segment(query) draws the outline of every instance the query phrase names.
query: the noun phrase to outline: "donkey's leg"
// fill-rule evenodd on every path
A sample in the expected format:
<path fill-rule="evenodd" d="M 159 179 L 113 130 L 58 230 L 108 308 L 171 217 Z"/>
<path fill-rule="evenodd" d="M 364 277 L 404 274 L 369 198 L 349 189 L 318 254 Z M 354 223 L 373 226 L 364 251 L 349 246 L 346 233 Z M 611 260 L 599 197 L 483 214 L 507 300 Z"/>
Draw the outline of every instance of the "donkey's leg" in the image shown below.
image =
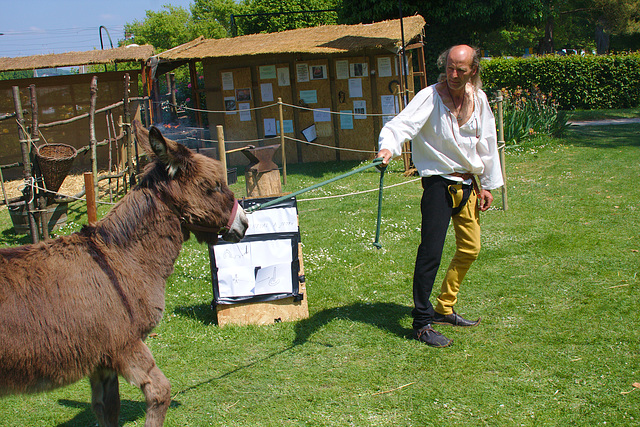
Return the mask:
<path fill-rule="evenodd" d="M 117 427 L 119 418 L 120 406 L 120 402 L 118 376 L 116 372 L 112 370 L 104 368 L 99 368 L 90 376 L 90 381 L 92 392 L 92 408 L 98 420 L 99 425 L 103 427 Z"/>
<path fill-rule="evenodd" d="M 147 406 L 145 427 L 151 427 L 162 426 L 171 400 L 170 393 L 170 384 L 168 380 L 156 365 L 152 355 L 150 351 L 143 341 L 139 341 L 129 348 L 127 352 L 119 357 L 119 370 L 123 377 L 131 383 L 139 387 L 145 396 Z"/>

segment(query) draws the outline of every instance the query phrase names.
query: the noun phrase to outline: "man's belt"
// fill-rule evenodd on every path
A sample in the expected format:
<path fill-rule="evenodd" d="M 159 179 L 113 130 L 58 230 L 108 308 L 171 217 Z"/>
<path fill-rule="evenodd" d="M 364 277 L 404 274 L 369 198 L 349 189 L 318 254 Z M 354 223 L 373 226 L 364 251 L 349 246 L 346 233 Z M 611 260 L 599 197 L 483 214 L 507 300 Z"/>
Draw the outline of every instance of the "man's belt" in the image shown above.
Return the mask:
<path fill-rule="evenodd" d="M 470 178 L 475 191 L 479 196 L 479 188 L 474 174 L 470 173 L 463 173 L 455 172 L 448 175 L 460 178 L 464 180 L 469 180 Z"/>

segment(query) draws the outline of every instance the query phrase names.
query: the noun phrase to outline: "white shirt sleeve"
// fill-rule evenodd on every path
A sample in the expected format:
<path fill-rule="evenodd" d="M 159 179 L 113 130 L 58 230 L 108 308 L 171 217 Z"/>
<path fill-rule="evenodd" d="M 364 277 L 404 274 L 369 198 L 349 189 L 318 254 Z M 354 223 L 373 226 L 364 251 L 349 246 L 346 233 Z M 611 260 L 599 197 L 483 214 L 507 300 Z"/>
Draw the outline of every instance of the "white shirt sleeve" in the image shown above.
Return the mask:
<path fill-rule="evenodd" d="M 476 148 L 478 154 L 484 166 L 483 172 L 479 175 L 480 183 L 483 189 L 492 190 L 500 187 L 504 184 L 497 145 L 497 136 L 495 119 L 486 95 L 483 91 L 478 91 L 479 104 L 481 121 L 480 132 L 480 136 Z"/>
<path fill-rule="evenodd" d="M 434 108 L 434 87 L 427 87 L 419 92 L 401 112 L 384 126 L 379 135 L 379 149 L 389 149 L 395 158 L 402 154 L 402 148 L 403 144 L 415 138 L 429 118 Z"/>

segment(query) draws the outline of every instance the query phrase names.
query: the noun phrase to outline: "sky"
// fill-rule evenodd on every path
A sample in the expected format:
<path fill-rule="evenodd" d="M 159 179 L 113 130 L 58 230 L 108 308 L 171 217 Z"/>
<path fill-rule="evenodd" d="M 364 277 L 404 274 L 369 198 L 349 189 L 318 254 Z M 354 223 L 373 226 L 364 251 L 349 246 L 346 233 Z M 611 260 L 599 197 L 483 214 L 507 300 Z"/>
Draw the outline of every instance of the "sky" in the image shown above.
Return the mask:
<path fill-rule="evenodd" d="M 102 43 L 105 49 L 112 47 L 108 36 L 115 47 L 124 36 L 124 25 L 136 21 L 144 21 L 147 10 L 160 11 L 165 4 L 182 7 L 188 10 L 192 0 L 0 0 L 1 9 L 0 22 L 0 57 L 13 57 L 101 49 L 100 34 L 100 26 L 104 26 L 109 34 L 102 28 Z"/>

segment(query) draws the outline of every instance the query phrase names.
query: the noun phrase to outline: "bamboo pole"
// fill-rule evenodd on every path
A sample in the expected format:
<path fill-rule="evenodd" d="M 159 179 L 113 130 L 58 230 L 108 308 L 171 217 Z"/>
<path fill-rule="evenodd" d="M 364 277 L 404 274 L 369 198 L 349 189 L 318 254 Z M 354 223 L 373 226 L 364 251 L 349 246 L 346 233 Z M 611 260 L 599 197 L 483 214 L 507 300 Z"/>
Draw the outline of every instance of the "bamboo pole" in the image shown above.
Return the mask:
<path fill-rule="evenodd" d="M 222 163 L 224 179 L 224 183 L 228 185 L 227 172 L 226 150 L 225 148 L 224 133 L 222 125 L 217 125 L 217 129 L 218 151 L 219 161 Z"/>
<path fill-rule="evenodd" d="M 504 123 L 503 102 L 503 96 L 502 91 L 498 91 L 497 103 L 498 105 L 498 145 L 501 168 L 504 183 L 501 189 L 501 192 L 503 204 L 503 210 L 506 211 L 508 210 L 508 203 L 506 178 L 505 159 Z"/>
<path fill-rule="evenodd" d="M 49 239 L 48 221 L 47 202 L 44 191 L 40 190 L 36 190 L 38 195 L 37 200 L 38 206 L 41 235 L 45 241 Z M 35 84 L 31 84 L 29 87 L 31 106 L 32 123 L 31 132 L 31 136 L 32 142 L 38 141 L 38 108 L 36 90 Z M 34 165 L 35 177 L 39 188 L 45 188 L 43 176 L 41 172 L 39 164 L 36 162 Z"/>
<path fill-rule="evenodd" d="M 285 137 L 284 126 L 283 107 L 282 98 L 278 96 L 279 114 L 280 132 L 280 136 L 282 155 L 283 179 L 283 185 L 287 185 L 287 167 L 286 152 Z"/>
<path fill-rule="evenodd" d="M 90 89 L 90 104 L 89 119 L 90 135 L 91 155 L 91 159 L 93 179 L 92 187 L 95 195 L 98 195 L 98 182 L 97 178 L 98 174 L 97 165 L 97 143 L 95 133 L 95 113 L 98 87 L 97 86 L 97 76 L 93 76 Z"/>
<path fill-rule="evenodd" d="M 18 125 L 19 140 L 20 142 L 23 161 L 23 177 L 26 182 L 32 180 L 32 175 L 30 157 L 30 147 L 28 143 L 27 136 L 24 130 L 24 120 L 18 85 L 12 87 L 13 92 L 14 104 Z M 39 243 L 39 235 L 34 215 L 34 211 L 32 203 L 32 186 L 27 185 L 23 192 L 29 227 L 33 243 Z"/>
<path fill-rule="evenodd" d="M 97 221 L 96 198 L 96 194 L 94 190 L 93 182 L 95 181 L 95 178 L 91 172 L 85 172 L 83 176 L 86 192 L 85 198 L 86 196 L 87 211 L 88 221 L 89 225 L 94 225 Z"/>

